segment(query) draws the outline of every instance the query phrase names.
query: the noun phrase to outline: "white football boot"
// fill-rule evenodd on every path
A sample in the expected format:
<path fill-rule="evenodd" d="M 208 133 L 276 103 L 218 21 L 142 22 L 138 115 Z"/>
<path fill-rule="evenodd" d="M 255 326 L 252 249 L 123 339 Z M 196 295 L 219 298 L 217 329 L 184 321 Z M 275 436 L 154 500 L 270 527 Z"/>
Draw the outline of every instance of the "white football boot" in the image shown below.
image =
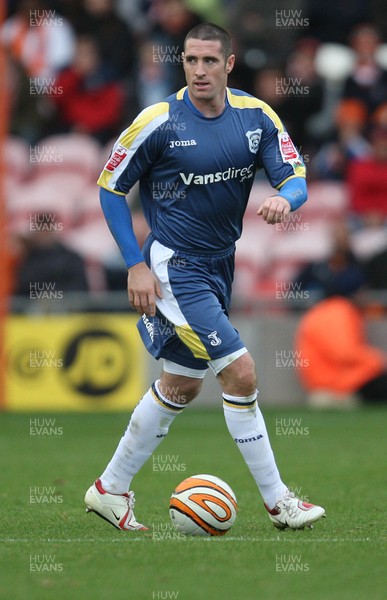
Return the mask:
<path fill-rule="evenodd" d="M 86 512 L 93 512 L 110 523 L 115 527 L 121 530 L 127 530 L 131 531 L 138 530 L 148 530 L 148 528 L 136 521 L 133 511 L 135 501 L 133 492 L 121 494 L 112 494 L 104 490 L 99 479 L 87 490 L 85 497 Z"/>
<path fill-rule="evenodd" d="M 311 526 L 317 520 L 325 516 L 325 511 L 322 507 L 302 501 L 295 497 L 294 493 L 287 491 L 282 498 L 271 510 L 265 503 L 265 507 L 269 514 L 270 519 L 276 528 L 283 529 L 287 528 L 296 529 L 301 529 L 307 526 Z"/>

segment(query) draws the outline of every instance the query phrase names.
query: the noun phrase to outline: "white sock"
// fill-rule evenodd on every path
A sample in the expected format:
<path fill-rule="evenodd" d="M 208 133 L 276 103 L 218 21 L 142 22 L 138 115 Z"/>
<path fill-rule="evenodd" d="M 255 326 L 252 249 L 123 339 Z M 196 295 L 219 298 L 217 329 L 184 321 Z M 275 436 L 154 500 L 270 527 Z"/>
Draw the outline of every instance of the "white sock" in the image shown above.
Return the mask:
<path fill-rule="evenodd" d="M 133 412 L 127 428 L 111 460 L 100 478 L 103 488 L 110 493 L 121 494 L 128 491 L 133 478 L 166 435 L 173 420 L 183 410 L 185 405 L 174 403 L 163 396 L 160 391 L 157 380 L 140 401 Z"/>
<path fill-rule="evenodd" d="M 287 488 L 281 480 L 271 447 L 263 417 L 256 401 L 257 391 L 253 395 L 246 397 L 237 397 L 223 394 L 223 406 L 226 423 L 230 433 L 234 439 L 259 489 L 265 503 L 269 508 L 273 508 L 278 500 L 283 496 Z"/>

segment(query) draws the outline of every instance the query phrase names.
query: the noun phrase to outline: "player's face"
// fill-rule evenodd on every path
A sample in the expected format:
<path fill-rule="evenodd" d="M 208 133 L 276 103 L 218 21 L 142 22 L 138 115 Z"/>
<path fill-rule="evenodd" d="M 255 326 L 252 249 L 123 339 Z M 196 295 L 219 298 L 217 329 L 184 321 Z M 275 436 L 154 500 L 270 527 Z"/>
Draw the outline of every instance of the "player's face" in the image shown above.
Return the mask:
<path fill-rule="evenodd" d="M 191 38 L 186 41 L 185 51 L 183 54 L 183 64 L 190 97 L 192 101 L 200 107 L 207 104 L 224 106 L 226 88 L 228 75 L 234 66 L 235 56 L 232 55 L 226 60 L 221 50 L 221 45 L 219 41 L 207 41 Z"/>

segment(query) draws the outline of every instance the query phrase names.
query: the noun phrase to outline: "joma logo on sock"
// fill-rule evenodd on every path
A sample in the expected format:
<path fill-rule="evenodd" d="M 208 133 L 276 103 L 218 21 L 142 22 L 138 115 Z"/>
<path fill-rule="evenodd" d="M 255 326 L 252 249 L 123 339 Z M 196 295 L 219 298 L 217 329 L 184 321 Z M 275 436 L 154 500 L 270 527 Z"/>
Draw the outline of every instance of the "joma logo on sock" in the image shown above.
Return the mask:
<path fill-rule="evenodd" d="M 247 438 L 241 439 L 243 438 L 234 438 L 234 441 L 237 443 L 246 443 L 259 440 L 259 439 L 263 438 L 263 435 L 261 434 L 257 435 L 259 436 L 254 436 Z"/>

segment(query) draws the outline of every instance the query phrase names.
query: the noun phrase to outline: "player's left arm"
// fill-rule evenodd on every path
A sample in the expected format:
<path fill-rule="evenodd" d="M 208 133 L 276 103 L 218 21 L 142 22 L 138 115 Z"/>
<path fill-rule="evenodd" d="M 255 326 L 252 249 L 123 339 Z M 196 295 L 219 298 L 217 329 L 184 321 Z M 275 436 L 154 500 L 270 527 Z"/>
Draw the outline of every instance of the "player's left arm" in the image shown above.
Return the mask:
<path fill-rule="evenodd" d="M 273 224 L 281 222 L 290 212 L 295 210 L 301 206 L 307 199 L 307 189 L 305 177 L 293 177 L 289 179 L 280 187 L 278 195 L 270 196 L 264 200 L 258 209 L 257 214 L 263 217 L 264 220 L 269 224 Z"/>
<path fill-rule="evenodd" d="M 278 190 L 278 194 L 269 197 L 264 200 L 258 209 L 257 214 L 263 217 L 266 222 L 270 224 L 281 222 L 291 211 L 295 210 L 307 200 L 306 171 L 302 158 L 277 114 L 266 103 L 262 103 L 261 111 L 263 130 L 258 153 L 258 163 L 263 167 L 271 185 Z"/>

